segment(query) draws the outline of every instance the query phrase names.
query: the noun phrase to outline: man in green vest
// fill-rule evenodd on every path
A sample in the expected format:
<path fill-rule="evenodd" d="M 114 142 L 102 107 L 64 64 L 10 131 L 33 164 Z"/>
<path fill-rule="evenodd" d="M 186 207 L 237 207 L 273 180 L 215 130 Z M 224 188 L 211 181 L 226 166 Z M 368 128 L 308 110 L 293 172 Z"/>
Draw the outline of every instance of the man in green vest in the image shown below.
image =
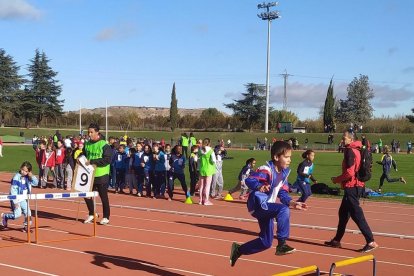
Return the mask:
<path fill-rule="evenodd" d="M 193 133 L 191 131 L 189 139 L 190 144 L 189 146 L 190 148 L 195 145 L 197 145 L 197 141 L 196 138 L 195 138 Z"/>
<path fill-rule="evenodd" d="M 189 139 L 187 135 L 187 133 L 183 133 L 181 137 L 181 144 L 183 152 L 183 154 L 184 154 L 187 159 L 188 157 L 188 153 Z"/>
<path fill-rule="evenodd" d="M 103 210 L 103 217 L 99 224 L 104 225 L 109 224 L 110 208 L 107 189 L 108 189 L 110 166 L 112 154 L 112 150 L 104 138 L 99 131 L 99 126 L 95 123 L 91 123 L 88 128 L 89 141 L 86 142 L 85 147 L 86 157 L 88 160 L 86 164 L 96 165 L 94 182 L 92 190 L 98 192 L 101 199 Z M 85 202 L 89 211 L 89 215 L 83 223 L 90 223 L 98 216 L 94 209 L 93 199 L 89 198 L 85 198 Z"/>

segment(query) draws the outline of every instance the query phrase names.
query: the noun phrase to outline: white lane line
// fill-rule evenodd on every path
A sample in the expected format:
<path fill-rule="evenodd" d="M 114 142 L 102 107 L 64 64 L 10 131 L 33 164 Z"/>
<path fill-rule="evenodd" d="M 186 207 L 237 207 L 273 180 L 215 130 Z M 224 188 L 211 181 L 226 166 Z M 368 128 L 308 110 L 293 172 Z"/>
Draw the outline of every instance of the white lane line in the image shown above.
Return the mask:
<path fill-rule="evenodd" d="M 42 275 L 54 276 L 58 276 L 58 274 L 52 274 L 35 270 L 31 269 L 25 268 L 18 266 L 9 265 L 9 264 L 0 263 L 0 266 L 8 267 L 11 268 L 28 272 L 30 272 Z"/>
<path fill-rule="evenodd" d="M 35 246 L 51 249 L 64 251 L 74 253 L 101 257 L 114 260 L 127 262 L 139 264 L 145 266 L 150 267 L 175 271 L 191 274 L 195 275 L 206 276 L 213 276 L 209 274 L 200 273 L 192 271 L 184 270 L 176 268 L 166 267 L 139 261 L 135 260 L 126 259 L 126 258 L 110 256 L 103 254 L 94 254 L 76 250 L 57 247 L 45 245 L 36 244 Z"/>
<path fill-rule="evenodd" d="M 229 260 L 229 256 L 220 254 L 204 252 L 205 251 L 200 251 L 182 248 L 175 247 L 156 244 L 127 240 L 112 238 L 111 237 L 97 236 L 97 238 L 101 239 L 127 243 L 143 245 L 168 249 L 187 252 L 191 253 L 195 253 L 205 255 L 217 257 L 223 257 Z M 299 267 L 293 266 L 291 266 L 277 263 L 261 261 L 243 258 L 238 259 L 256 263 L 257 263 L 269 265 L 286 267 L 289 268 L 297 268 Z"/>
<path fill-rule="evenodd" d="M 258 222 L 254 219 L 242 218 L 228 217 L 226 216 L 212 215 L 200 213 L 185 212 L 177 211 L 172 211 L 163 209 L 159 209 L 140 207 L 128 206 L 124 206 L 121 208 L 142 211 L 150 211 L 170 214 L 175 215 L 181 215 L 186 216 L 207 218 L 228 220 L 232 221 L 236 221 L 249 222 L 255 223 Z M 308 229 L 319 230 L 335 231 L 338 229 L 335 227 L 324 226 L 310 225 L 304 224 L 290 223 L 291 227 L 295 227 Z M 397 238 L 404 239 L 414 239 L 414 235 L 409 235 L 389 233 L 377 232 L 373 232 L 374 235 L 380 236 Z M 356 229 L 345 229 L 346 233 L 360 234 L 361 232 Z M 56 207 L 40 206 L 46 208 L 60 210 L 68 210 Z M 124 218 L 137 219 L 132 217 L 126 217 Z"/>

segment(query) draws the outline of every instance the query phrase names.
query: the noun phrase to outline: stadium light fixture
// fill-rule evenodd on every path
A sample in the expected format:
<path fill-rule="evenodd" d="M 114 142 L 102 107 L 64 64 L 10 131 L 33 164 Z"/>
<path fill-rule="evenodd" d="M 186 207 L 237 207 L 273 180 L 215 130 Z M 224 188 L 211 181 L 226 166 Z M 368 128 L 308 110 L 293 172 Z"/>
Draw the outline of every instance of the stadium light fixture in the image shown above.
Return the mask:
<path fill-rule="evenodd" d="M 263 12 L 259 14 L 256 15 L 263 20 L 267 20 L 268 21 L 267 48 L 267 63 L 266 84 L 266 102 L 265 123 L 265 133 L 268 133 L 269 117 L 269 87 L 270 65 L 270 29 L 271 21 L 275 19 L 280 18 L 279 12 L 277 11 L 271 11 L 270 8 L 278 5 L 278 2 L 273 2 L 267 3 L 263 2 L 263 3 L 257 5 L 258 10 L 259 9 L 266 9 L 266 12 Z"/>

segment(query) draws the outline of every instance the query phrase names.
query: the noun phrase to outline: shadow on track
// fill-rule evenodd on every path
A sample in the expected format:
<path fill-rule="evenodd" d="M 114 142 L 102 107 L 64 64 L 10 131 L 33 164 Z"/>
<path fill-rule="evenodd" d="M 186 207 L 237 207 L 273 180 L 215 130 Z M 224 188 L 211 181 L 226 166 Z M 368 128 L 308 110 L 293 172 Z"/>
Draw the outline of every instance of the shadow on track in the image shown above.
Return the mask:
<path fill-rule="evenodd" d="M 105 263 L 110 263 L 117 266 L 132 270 L 143 271 L 155 275 L 176 276 L 180 276 L 183 274 L 178 274 L 161 268 L 159 265 L 152 263 L 122 256 L 109 255 L 93 251 L 84 251 L 88 254 L 93 255 L 94 259 L 91 263 L 97 266 L 105 268 L 110 269 Z"/>

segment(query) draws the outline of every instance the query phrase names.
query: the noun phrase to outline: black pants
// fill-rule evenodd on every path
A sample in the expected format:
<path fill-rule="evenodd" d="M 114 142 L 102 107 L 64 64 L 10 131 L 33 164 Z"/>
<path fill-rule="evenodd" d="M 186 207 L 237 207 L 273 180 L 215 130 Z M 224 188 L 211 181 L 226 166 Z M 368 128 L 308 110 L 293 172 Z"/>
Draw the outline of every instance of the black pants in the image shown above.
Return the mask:
<path fill-rule="evenodd" d="M 191 171 L 190 169 L 190 192 L 191 196 L 194 196 L 195 192 L 196 185 L 199 179 L 198 174 L 198 172 L 196 171 Z"/>
<path fill-rule="evenodd" d="M 93 191 L 97 191 L 99 194 L 102 203 L 103 213 L 103 217 L 109 219 L 110 213 L 110 208 L 108 195 L 108 191 L 109 175 L 105 175 L 105 176 L 95 178 L 95 180 L 93 186 Z M 94 210 L 93 199 L 89 198 L 84 198 L 85 202 L 87 206 L 89 212 L 90 213 L 88 214 L 93 216 L 96 211 Z"/>
<path fill-rule="evenodd" d="M 346 226 L 348 222 L 350 217 L 351 217 L 358 227 L 363 235 L 367 243 L 373 242 L 374 240 L 373 235 L 369 226 L 364 216 L 362 208 L 360 207 L 359 200 L 365 188 L 366 187 L 354 187 L 350 188 L 344 188 L 344 194 L 338 214 L 339 218 L 338 226 L 336 235 L 333 239 L 340 242 L 345 233 Z"/>
<path fill-rule="evenodd" d="M 383 173 L 380 178 L 380 182 L 379 189 L 380 187 L 380 190 L 383 185 L 385 179 L 388 180 L 386 181 L 390 183 L 393 182 L 399 182 L 400 180 L 400 178 L 390 178 L 389 174 Z"/>

